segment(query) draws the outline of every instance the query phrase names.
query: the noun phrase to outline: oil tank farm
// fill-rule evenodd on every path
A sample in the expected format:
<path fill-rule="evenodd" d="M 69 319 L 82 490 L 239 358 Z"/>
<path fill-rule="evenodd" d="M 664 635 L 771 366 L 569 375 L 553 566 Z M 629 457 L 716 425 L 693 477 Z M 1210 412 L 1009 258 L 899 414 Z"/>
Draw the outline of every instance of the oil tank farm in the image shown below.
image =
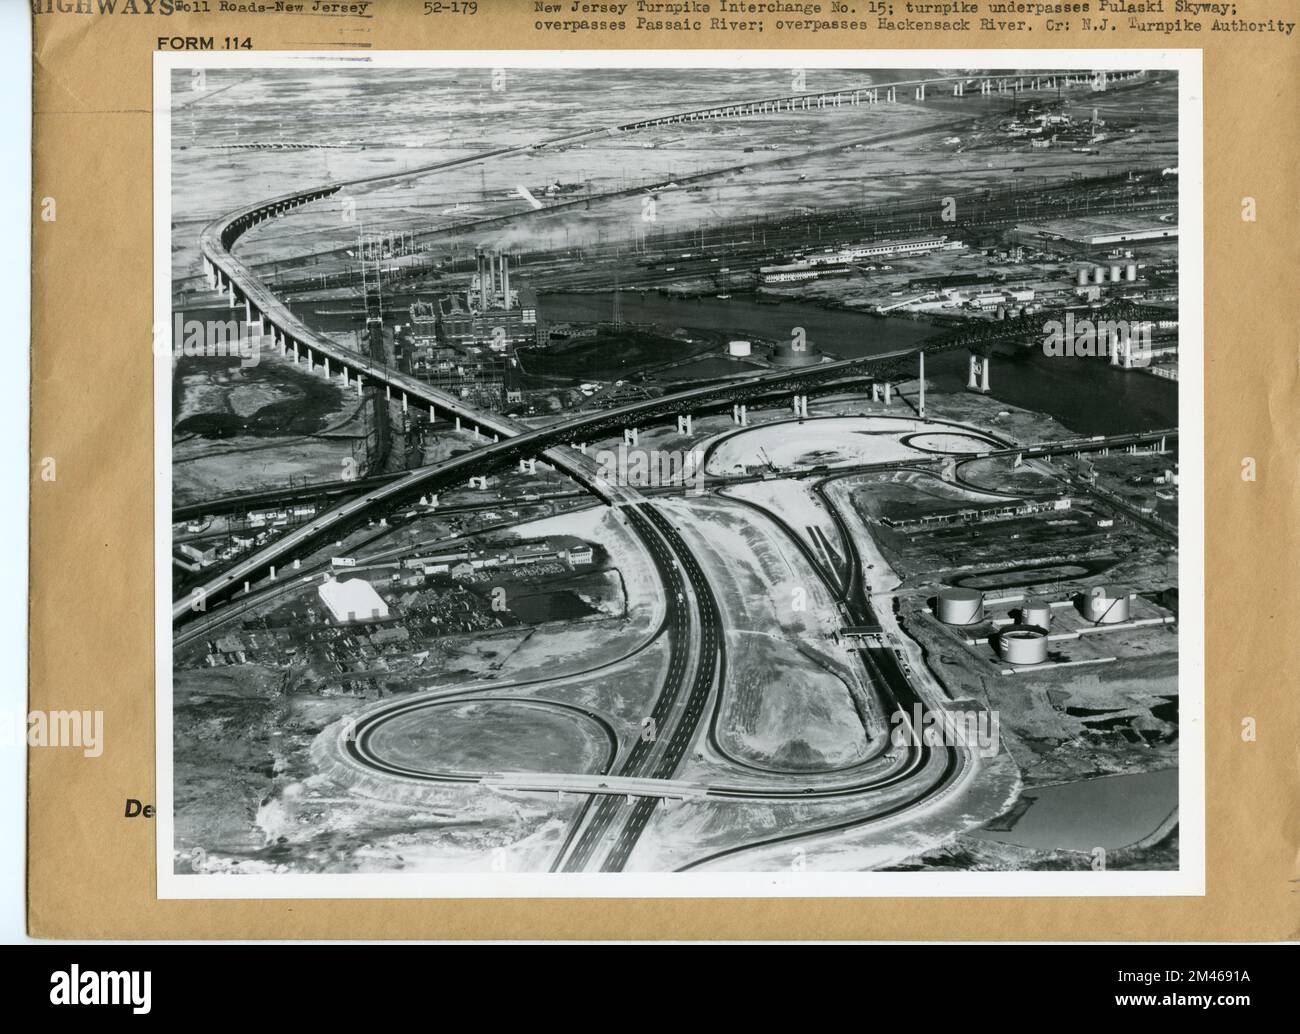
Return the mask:
<path fill-rule="evenodd" d="M 1086 619 L 1095 623 L 1112 624 L 1128 621 L 1130 616 L 1130 595 L 1128 590 L 1113 586 L 1095 586 L 1082 593 L 1079 598 L 1081 612 Z"/>
<path fill-rule="evenodd" d="M 1048 633 L 1046 628 L 1037 625 L 1020 624 L 1004 627 L 997 636 L 997 649 L 1003 660 L 1016 665 L 1030 665 L 1046 663 L 1047 657 Z"/>
<path fill-rule="evenodd" d="M 969 625 L 982 621 L 984 616 L 982 591 L 960 588 L 943 588 L 938 594 L 936 601 L 936 614 L 940 621 L 952 625 Z"/>
<path fill-rule="evenodd" d="M 1021 608 L 1021 623 L 1025 625 L 1050 628 L 1052 617 L 1052 608 L 1048 602 L 1031 600 L 1024 603 Z"/>

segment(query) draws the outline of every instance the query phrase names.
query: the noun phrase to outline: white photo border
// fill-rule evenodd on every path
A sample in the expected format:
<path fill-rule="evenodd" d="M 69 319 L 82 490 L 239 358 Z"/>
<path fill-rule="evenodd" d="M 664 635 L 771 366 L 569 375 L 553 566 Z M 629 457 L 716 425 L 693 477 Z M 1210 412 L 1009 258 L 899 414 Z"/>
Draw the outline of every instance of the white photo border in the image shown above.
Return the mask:
<path fill-rule="evenodd" d="M 376 51 L 348 55 L 305 51 L 154 53 L 154 326 L 167 327 L 171 320 L 171 71 L 190 68 L 306 69 L 373 67 L 597 69 L 602 68 L 670 69 L 827 68 L 1110 70 L 1139 68 L 1177 71 L 1179 82 L 1179 433 L 1180 437 L 1179 592 L 1189 603 L 1179 614 L 1179 869 L 1162 871 L 858 872 L 511 873 L 175 874 L 173 848 L 171 498 L 171 368 L 165 349 L 154 349 L 156 772 L 157 893 L 160 899 L 614 898 L 1199 896 L 1205 894 L 1204 591 L 1204 327 L 1202 53 L 1201 49 L 733 50 Z"/>

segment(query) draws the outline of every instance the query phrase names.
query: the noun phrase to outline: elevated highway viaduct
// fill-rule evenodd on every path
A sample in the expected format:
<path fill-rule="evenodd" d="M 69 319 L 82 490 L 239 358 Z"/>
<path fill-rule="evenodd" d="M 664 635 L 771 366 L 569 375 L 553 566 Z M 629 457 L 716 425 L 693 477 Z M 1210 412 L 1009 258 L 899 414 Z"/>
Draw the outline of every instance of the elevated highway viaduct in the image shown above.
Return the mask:
<path fill-rule="evenodd" d="M 917 348 L 773 372 L 631 404 L 538 430 L 529 430 L 510 418 L 486 411 L 329 340 L 308 327 L 232 253 L 237 240 L 255 226 L 348 189 L 371 186 L 596 135 L 630 131 L 661 122 L 652 120 L 565 134 L 531 145 L 499 148 L 396 173 L 388 173 L 296 191 L 242 208 L 210 223 L 200 234 L 200 251 L 209 287 L 225 294 L 232 308 L 243 304 L 246 323 L 256 326 L 282 354 L 358 389 L 380 389 L 394 405 L 425 407 L 433 419 L 441 414 L 494 440 L 483 448 L 413 472 L 345 502 L 244 559 L 173 604 L 174 622 L 261 577 L 274 576 L 276 564 L 334 535 L 379 508 L 445 484 L 450 484 L 518 460 L 543 458 L 609 503 L 616 492 L 601 482 L 591 461 L 559 445 L 586 441 L 619 427 L 629 430 L 634 441 L 637 421 L 673 413 L 688 414 L 696 407 L 727 398 L 737 403 L 787 389 L 806 410 L 807 391 L 823 388 L 829 381 L 889 376 L 908 365 Z M 959 95 L 965 83 L 944 79 L 893 84 L 891 90 L 915 86 L 918 99 L 924 99 L 925 82 L 947 82 Z M 973 345 L 959 336 L 925 344 L 929 352 Z M 725 107 L 735 114 L 757 113 L 781 98 Z M 981 77 L 985 93 L 1020 76 Z M 1016 88 L 1050 87 L 1052 77 L 1037 77 Z M 719 109 L 703 109 L 667 117 L 680 121 Z M 1084 81 L 1082 73 L 1064 78 Z"/>
<path fill-rule="evenodd" d="M 841 381 L 846 377 L 869 375 L 872 365 L 906 362 L 917 350 L 905 349 L 873 356 L 763 373 L 753 377 L 626 404 L 620 407 L 581 415 L 571 420 L 540 429 L 522 429 L 516 422 L 461 406 L 450 409 L 493 429 L 498 441 L 408 473 L 319 514 L 316 519 L 261 548 L 173 603 L 173 621 L 179 621 L 262 577 L 273 576 L 275 567 L 367 519 L 368 514 L 439 488 L 483 477 L 492 470 L 542 458 L 611 505 L 617 502 L 618 489 L 602 480 L 594 460 L 573 449 L 559 448 L 566 443 L 584 443 L 623 429 L 634 438 L 638 423 L 669 415 L 688 413 L 701 406 L 725 399 L 749 399 L 784 390 L 799 394 L 827 380 Z M 433 405 L 446 405 L 437 392 Z M 357 362 L 370 363 L 364 357 L 356 356 Z M 417 389 L 427 392 L 423 385 L 414 382 Z"/>
<path fill-rule="evenodd" d="M 1143 76 L 1140 71 L 1085 71 L 932 77 L 889 82 L 862 84 L 815 92 L 803 91 L 782 96 L 713 106 L 640 120 L 617 127 L 620 132 L 702 121 L 775 113 L 821 110 L 898 101 L 902 97 L 924 102 L 931 93 L 963 97 L 968 90 L 975 95 L 1014 94 L 1079 87 L 1097 91 Z"/>
<path fill-rule="evenodd" d="M 176 623 L 264 577 L 275 577 L 277 566 L 340 536 L 345 530 L 366 521 L 371 514 L 443 487 L 474 482 L 492 471 L 541 458 L 612 506 L 620 490 L 604 481 L 595 462 L 583 453 L 584 443 L 622 431 L 630 442 L 635 442 L 638 424 L 675 415 L 682 419 L 697 410 L 727 400 L 739 405 L 745 401 L 784 392 L 791 392 L 796 409 L 805 417 L 809 392 L 839 390 L 854 380 L 893 377 L 927 351 L 969 347 L 962 336 L 953 340 L 869 356 L 769 372 L 590 413 L 541 429 L 523 429 L 514 421 L 470 410 L 477 419 L 497 429 L 498 441 L 392 479 L 338 505 L 238 562 L 173 602 L 173 619 Z M 561 447 L 576 442 L 580 450 Z"/>

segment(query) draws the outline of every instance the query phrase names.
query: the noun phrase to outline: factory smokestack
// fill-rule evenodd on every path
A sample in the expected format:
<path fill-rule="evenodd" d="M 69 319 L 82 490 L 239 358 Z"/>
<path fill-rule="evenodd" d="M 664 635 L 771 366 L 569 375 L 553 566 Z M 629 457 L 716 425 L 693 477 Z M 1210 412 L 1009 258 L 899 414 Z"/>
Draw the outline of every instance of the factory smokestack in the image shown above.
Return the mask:
<path fill-rule="evenodd" d="M 503 301 L 503 306 L 505 310 L 510 310 L 511 306 L 510 294 L 509 271 L 509 260 L 507 254 L 501 254 L 501 278 Z"/>
<path fill-rule="evenodd" d="M 488 306 L 488 302 L 486 269 L 484 261 L 484 256 L 481 248 L 476 248 L 475 255 L 479 289 L 479 307 L 481 311 L 486 310 Z"/>
<path fill-rule="evenodd" d="M 494 300 L 497 290 L 496 252 L 488 252 L 489 274 L 489 291 L 488 295 L 489 301 Z"/>

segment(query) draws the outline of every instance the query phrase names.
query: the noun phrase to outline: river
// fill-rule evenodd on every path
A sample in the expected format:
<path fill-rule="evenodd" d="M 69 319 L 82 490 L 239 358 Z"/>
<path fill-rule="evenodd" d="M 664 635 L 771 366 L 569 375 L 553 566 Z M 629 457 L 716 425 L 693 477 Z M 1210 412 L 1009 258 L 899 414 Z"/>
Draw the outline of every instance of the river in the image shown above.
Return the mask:
<path fill-rule="evenodd" d="M 1047 357 L 1038 351 L 1022 350 L 1013 356 L 995 355 L 990 368 L 990 395 L 1011 405 L 1048 414 L 1078 434 L 1110 434 L 1178 426 L 1178 383 L 1142 372 L 1118 370 L 1103 359 Z M 681 299 L 650 293 L 622 292 L 620 300 L 624 321 L 654 323 L 663 333 L 692 328 L 774 339 L 786 337 L 794 327 L 804 327 L 809 341 L 841 357 L 871 355 L 914 345 L 942 329 L 927 321 L 833 310 L 795 302 L 761 304 L 748 297 Z M 613 310 L 612 293 L 545 294 L 539 303 L 546 321 L 583 321 L 610 320 Z M 927 357 L 927 379 L 932 388 L 944 391 L 962 391 L 966 382 L 967 354 L 963 351 Z"/>

